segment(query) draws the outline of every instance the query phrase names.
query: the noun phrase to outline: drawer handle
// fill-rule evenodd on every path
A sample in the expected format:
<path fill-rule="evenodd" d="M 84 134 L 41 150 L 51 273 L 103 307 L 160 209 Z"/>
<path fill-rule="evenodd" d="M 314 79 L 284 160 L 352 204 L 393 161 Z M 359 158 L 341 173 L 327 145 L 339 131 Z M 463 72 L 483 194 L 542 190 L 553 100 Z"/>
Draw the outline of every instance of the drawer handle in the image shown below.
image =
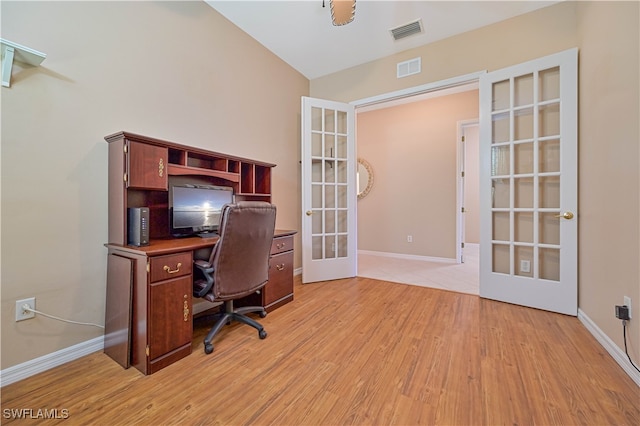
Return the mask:
<path fill-rule="evenodd" d="M 183 311 L 184 321 L 187 322 L 189 318 L 189 312 L 188 301 L 186 300 L 184 300 Z M 184 298 L 187 299 L 187 295 L 184 295 Z"/>
<path fill-rule="evenodd" d="M 158 164 L 158 173 L 159 177 L 163 177 L 164 169 L 164 165 L 163 158 L 160 158 Z"/>
<path fill-rule="evenodd" d="M 285 247 L 286 245 L 286 243 L 282 242 L 284 243 L 277 243 L 276 245 L 277 249 L 281 249 Z"/>
<path fill-rule="evenodd" d="M 172 269 L 168 266 L 166 264 L 163 268 L 163 270 L 167 272 L 169 274 L 173 274 L 179 272 L 182 265 L 181 263 L 178 263 L 176 269 L 174 270 L 170 270 Z"/>
<path fill-rule="evenodd" d="M 284 263 L 282 264 L 276 265 L 276 269 L 279 271 L 283 271 L 285 269 L 285 265 Z"/>

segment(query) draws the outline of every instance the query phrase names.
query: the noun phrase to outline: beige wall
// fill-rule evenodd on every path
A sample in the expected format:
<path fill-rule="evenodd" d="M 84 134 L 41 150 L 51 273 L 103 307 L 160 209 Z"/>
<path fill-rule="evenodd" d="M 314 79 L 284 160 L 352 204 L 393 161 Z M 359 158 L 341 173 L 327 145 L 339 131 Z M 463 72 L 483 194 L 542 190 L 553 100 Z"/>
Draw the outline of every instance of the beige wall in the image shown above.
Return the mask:
<path fill-rule="evenodd" d="M 639 2 L 564 2 L 531 13 L 311 81 L 311 96 L 349 102 L 482 70 L 490 71 L 575 47 L 579 47 L 579 307 L 619 348 L 623 347 L 621 322 L 614 317 L 614 305 L 622 304 L 624 295 L 632 297 L 634 317 L 629 323 L 629 342 L 631 356 L 638 362 L 640 358 L 640 183 L 639 78 Z M 422 56 L 423 70 L 421 74 L 401 79 L 395 79 L 396 62 Z M 411 188 L 404 186 L 406 199 L 410 197 Z M 358 145 L 364 143 L 358 131 Z"/>
<path fill-rule="evenodd" d="M 308 95 L 310 82 L 202 2 L 1 2 L 2 37 L 48 54 L 40 68 L 25 68 L 15 64 L 11 88 L 2 88 L 1 170 L 2 174 L 1 369 L 6 368 L 102 335 L 98 328 L 65 324 L 39 316 L 33 320 L 15 323 L 15 299 L 35 296 L 38 309 L 62 317 L 98 323 L 104 323 L 107 223 L 107 144 L 102 137 L 123 130 L 277 164 L 273 174 L 273 200 L 278 207 L 277 227 L 300 230 L 299 116 L 301 95 Z M 296 265 L 300 266 L 299 239 Z"/>
<path fill-rule="evenodd" d="M 622 305 L 624 295 L 632 297 L 633 317 L 629 323 L 628 333 L 631 355 L 637 366 L 640 362 L 640 107 L 640 2 L 613 3 L 603 2 L 586 2 L 578 8 L 580 41 L 579 130 L 579 199 L 580 213 L 579 238 L 580 242 L 579 263 L 579 306 L 618 346 L 623 347 L 622 326 L 614 316 L 614 305 Z"/>
<path fill-rule="evenodd" d="M 358 156 L 371 163 L 375 179 L 374 187 L 366 197 L 358 201 L 358 249 L 372 251 L 454 259 L 456 255 L 456 208 L 457 134 L 459 121 L 478 118 L 478 90 L 465 92 L 357 114 Z M 412 235 L 412 243 L 407 242 L 407 235 Z"/>

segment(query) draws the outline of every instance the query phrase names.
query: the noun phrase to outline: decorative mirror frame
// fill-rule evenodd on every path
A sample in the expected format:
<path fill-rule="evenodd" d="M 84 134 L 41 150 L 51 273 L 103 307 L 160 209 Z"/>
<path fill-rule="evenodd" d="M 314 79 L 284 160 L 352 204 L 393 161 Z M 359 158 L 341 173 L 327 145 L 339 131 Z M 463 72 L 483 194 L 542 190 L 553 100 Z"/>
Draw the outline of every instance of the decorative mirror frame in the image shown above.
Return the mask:
<path fill-rule="evenodd" d="M 357 198 L 358 200 L 363 198 L 369 193 L 372 188 L 374 181 L 374 176 L 372 168 L 370 164 L 365 160 L 359 157 L 357 160 L 358 168 L 360 164 L 367 170 L 368 176 L 368 180 L 365 189 L 357 194 Z"/>

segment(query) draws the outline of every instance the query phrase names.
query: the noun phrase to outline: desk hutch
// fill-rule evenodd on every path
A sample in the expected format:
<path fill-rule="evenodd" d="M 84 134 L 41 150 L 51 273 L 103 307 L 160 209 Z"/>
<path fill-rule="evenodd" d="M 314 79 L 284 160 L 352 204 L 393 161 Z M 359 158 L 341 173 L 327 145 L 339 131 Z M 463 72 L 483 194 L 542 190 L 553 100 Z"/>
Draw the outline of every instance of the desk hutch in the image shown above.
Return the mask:
<path fill-rule="evenodd" d="M 168 192 L 170 185 L 182 183 L 233 186 L 236 200 L 271 202 L 271 175 L 273 164 L 212 152 L 175 143 L 125 132 L 120 132 L 104 137 L 109 145 L 109 187 L 107 289 L 105 329 L 105 352 L 124 367 L 133 366 L 145 374 L 154 373 L 191 353 L 193 309 L 192 299 L 193 257 L 195 250 L 213 247 L 217 239 L 196 237 L 172 238 L 170 234 Z M 239 303 L 261 305 L 269 312 L 293 299 L 293 231 L 275 230 L 269 273 L 269 281 L 263 290 Z M 131 207 L 149 207 L 149 245 L 140 247 L 128 245 L 127 210 Z"/>

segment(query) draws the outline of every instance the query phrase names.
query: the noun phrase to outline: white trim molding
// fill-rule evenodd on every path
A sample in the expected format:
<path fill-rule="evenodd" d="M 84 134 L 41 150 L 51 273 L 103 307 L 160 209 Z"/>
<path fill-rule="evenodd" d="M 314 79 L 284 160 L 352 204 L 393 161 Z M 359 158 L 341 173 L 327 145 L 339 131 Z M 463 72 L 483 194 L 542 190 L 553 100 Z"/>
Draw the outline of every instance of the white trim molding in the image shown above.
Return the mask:
<path fill-rule="evenodd" d="M 350 102 L 350 104 L 357 108 L 361 112 L 365 111 L 361 108 L 384 102 L 400 100 L 408 97 L 427 93 L 469 84 L 477 84 L 480 76 L 486 74 L 486 70 L 476 72 L 425 84 L 382 94 Z"/>
<path fill-rule="evenodd" d="M 640 387 L 640 374 L 631 364 L 626 354 L 587 316 L 585 312 L 578 308 L 578 318 L 581 322 L 611 356 L 622 368 L 633 381 Z"/>
<path fill-rule="evenodd" d="M 40 357 L 8 368 L 0 371 L 0 387 L 11 384 L 45 371 L 90 354 L 104 349 L 104 336 L 100 336 L 95 338 Z"/>
<path fill-rule="evenodd" d="M 434 257 L 417 255 L 413 255 L 394 253 L 383 252 L 363 250 L 358 250 L 358 254 L 370 255 L 375 256 L 394 258 L 409 260 L 414 260 L 434 262 L 447 263 L 457 263 L 455 259 L 450 258 Z"/>

